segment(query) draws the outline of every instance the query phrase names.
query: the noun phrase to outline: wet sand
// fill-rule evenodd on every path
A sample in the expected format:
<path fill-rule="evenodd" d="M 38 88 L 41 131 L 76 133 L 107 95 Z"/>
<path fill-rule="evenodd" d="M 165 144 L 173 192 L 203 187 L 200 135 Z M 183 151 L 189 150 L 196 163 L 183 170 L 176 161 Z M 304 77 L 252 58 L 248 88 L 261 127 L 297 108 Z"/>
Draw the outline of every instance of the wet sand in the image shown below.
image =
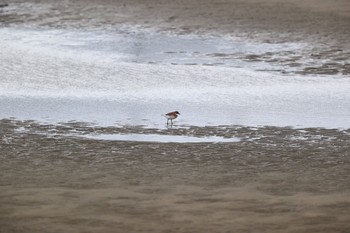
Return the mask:
<path fill-rule="evenodd" d="M 350 64 L 349 59 L 350 49 L 348 24 L 350 26 L 350 3 L 346 0 L 338 0 L 334 2 L 323 0 L 289 0 L 285 1 L 273 0 L 232 0 L 228 1 L 194 0 L 187 1 L 129 0 L 120 1 L 104 0 L 98 2 L 81 0 L 62 2 L 37 0 L 26 1 L 22 0 L 13 5 L 10 0 L 8 6 L 0 8 L 0 23 L 5 26 L 27 26 L 58 28 L 116 29 L 127 26 L 135 26 L 139 28 L 154 30 L 161 33 L 234 36 L 244 40 L 268 43 L 280 43 L 293 42 L 310 44 L 310 48 L 299 51 L 268 53 L 238 54 L 223 54 L 222 59 L 241 59 L 245 61 L 270 63 L 296 69 L 298 74 L 350 75 Z"/>
<path fill-rule="evenodd" d="M 255 232 L 286 232 L 293 233 L 326 232 L 350 232 L 350 210 L 350 130 L 313 128 L 299 129 L 284 127 L 267 127 L 254 128 L 241 126 L 191 127 L 176 126 L 170 130 L 146 129 L 140 126 L 100 127 L 85 123 L 40 124 L 36 122 L 2 119 L 0 125 L 0 232 L 49 232 Z M 131 0 L 125 1 L 64 1 L 66 2 L 33 0 L 29 1 L 14 1 L 23 5 L 18 9 L 11 12 L 12 0 L 8 6 L 1 7 L 0 21 L 3 26 L 17 27 L 28 26 L 62 28 L 112 28 L 131 25 L 154 29 L 161 33 L 219 35 L 229 35 L 249 40 L 270 43 L 299 42 L 311 43 L 313 47 L 309 50 L 299 53 L 292 51 L 287 55 L 291 60 L 285 60 L 287 65 L 298 66 L 301 60 L 310 59 L 310 66 L 301 68 L 300 74 L 339 74 L 345 76 L 349 75 L 349 4 L 347 0 L 333 2 L 314 0 L 279 1 L 275 0 L 223 1 L 198 0 L 182 1 Z M 229 143 L 168 143 L 95 140 L 76 136 L 92 134 L 145 134 L 238 137 L 241 141 Z M 275 61 L 277 54 L 242 54 L 242 59 L 250 60 Z M 37 7 L 29 5 L 35 2 Z"/>
<path fill-rule="evenodd" d="M 348 232 L 350 228 L 349 222 L 350 200 L 350 159 L 350 130 L 344 130 L 313 128 L 299 129 L 272 127 L 244 127 L 238 126 L 198 127 L 183 127 L 176 125 L 171 129 L 147 129 L 140 126 L 100 127 L 85 123 L 72 122 L 55 125 L 5 119 L 0 122 L 1 150 L 0 175 L 0 232 L 328 232 Z M 227 138 L 237 137 L 241 141 L 226 143 L 170 143 L 94 140 L 81 137 L 93 134 L 141 134 L 209 136 L 219 136 Z"/>

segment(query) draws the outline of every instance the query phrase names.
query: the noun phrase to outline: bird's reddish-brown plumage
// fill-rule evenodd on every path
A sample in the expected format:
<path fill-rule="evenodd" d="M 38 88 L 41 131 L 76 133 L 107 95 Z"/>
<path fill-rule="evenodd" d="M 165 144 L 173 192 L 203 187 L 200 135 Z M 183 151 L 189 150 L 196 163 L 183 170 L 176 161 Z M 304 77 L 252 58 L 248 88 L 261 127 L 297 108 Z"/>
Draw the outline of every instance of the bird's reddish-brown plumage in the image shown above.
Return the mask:
<path fill-rule="evenodd" d="M 173 111 L 175 112 L 172 112 L 165 114 L 166 117 L 170 119 L 174 119 L 177 118 L 180 113 L 177 111 Z"/>

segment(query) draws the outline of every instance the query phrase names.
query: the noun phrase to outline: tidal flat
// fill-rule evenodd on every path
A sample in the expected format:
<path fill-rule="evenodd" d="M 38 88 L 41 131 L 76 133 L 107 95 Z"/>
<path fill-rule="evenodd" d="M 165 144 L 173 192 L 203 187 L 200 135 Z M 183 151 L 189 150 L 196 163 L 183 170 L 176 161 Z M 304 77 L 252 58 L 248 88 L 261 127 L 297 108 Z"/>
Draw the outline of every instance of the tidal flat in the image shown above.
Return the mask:
<path fill-rule="evenodd" d="M 13 119 L 2 119 L 0 123 L 0 174 L 0 232 L 189 232 L 345 232 L 349 231 L 350 192 L 350 155 L 350 130 L 341 129 L 273 127 L 215 126 L 199 127 L 184 127 L 177 125 L 170 129 L 156 129 L 133 126 L 103 127 L 84 122 L 63 122 L 59 124 L 46 124 L 33 121 L 21 121 Z M 167 136 L 185 135 L 199 138 L 214 136 L 222 138 L 239 138 L 234 142 L 210 142 L 186 143 L 101 140 L 86 138 L 87 135 L 105 135 L 117 135 L 137 134 Z"/>

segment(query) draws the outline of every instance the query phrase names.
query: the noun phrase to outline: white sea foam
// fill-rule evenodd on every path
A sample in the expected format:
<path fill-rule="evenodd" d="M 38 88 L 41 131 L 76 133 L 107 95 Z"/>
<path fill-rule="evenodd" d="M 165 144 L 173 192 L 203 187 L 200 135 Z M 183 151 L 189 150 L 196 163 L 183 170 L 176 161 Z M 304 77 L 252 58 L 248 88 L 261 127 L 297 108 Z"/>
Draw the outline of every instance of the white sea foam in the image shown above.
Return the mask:
<path fill-rule="evenodd" d="M 312 126 L 319 127 L 350 127 L 350 80 L 343 76 L 321 77 L 287 76 L 255 71 L 249 69 L 220 66 L 203 66 L 173 65 L 169 63 L 146 64 L 160 54 L 152 54 L 153 48 L 147 52 L 139 51 L 129 44 L 129 48 L 112 48 L 118 45 L 113 39 L 122 42 L 120 46 L 128 46 L 127 41 L 116 34 L 73 31 L 51 30 L 50 31 L 1 29 L 0 61 L 1 67 L 0 105 L 2 117 L 34 118 L 43 117 L 56 119 L 91 120 L 102 121 L 107 118 L 111 122 L 115 119 L 123 120 L 132 119 L 132 123 L 145 123 L 139 119 L 149 119 L 152 125 L 160 121 L 159 116 L 167 111 L 176 109 L 184 113 L 178 121 L 183 124 L 227 124 Z M 184 59 L 198 59 L 193 55 L 184 55 Z M 166 49 L 176 51 L 180 50 L 175 45 Z M 181 55 L 175 59 L 181 60 Z M 194 42 L 186 41 L 189 45 Z"/>

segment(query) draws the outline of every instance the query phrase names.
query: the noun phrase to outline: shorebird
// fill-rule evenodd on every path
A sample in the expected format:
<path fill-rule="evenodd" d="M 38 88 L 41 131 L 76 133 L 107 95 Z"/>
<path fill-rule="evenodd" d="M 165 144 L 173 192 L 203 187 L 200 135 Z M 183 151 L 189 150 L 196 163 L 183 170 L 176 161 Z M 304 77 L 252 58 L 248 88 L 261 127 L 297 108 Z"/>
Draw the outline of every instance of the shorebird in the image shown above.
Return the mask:
<path fill-rule="evenodd" d="M 180 113 L 177 111 L 172 111 L 174 112 L 170 112 L 164 115 L 167 119 L 167 125 L 169 124 L 169 120 L 171 121 L 171 125 L 173 125 L 173 121 L 172 120 L 177 118 Z"/>

